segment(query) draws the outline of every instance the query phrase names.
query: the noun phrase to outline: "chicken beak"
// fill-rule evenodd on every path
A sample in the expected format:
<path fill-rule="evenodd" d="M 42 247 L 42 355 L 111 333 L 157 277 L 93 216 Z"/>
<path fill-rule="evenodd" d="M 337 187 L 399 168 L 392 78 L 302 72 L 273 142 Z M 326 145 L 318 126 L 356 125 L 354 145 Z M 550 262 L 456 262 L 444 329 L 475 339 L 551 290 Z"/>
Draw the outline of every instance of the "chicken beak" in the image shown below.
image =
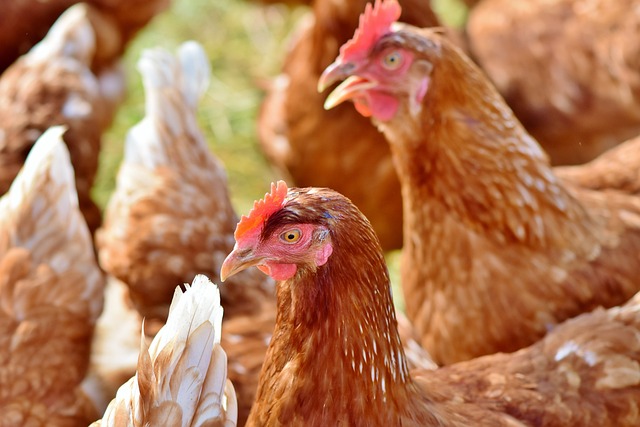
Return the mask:
<path fill-rule="evenodd" d="M 259 264 L 263 262 L 263 258 L 254 256 L 251 249 L 239 249 L 236 245 L 231 253 L 225 258 L 220 271 L 220 279 L 223 283 L 228 278 L 246 269 Z"/>
<path fill-rule="evenodd" d="M 347 100 L 354 98 L 357 95 L 376 86 L 376 83 L 372 81 L 357 75 L 353 75 L 356 67 L 353 63 L 342 63 L 338 60 L 326 68 L 319 79 L 318 84 L 318 91 L 321 92 L 333 84 L 338 81 L 344 80 L 344 82 L 331 92 L 325 100 L 324 107 L 327 110 L 331 109 Z"/>

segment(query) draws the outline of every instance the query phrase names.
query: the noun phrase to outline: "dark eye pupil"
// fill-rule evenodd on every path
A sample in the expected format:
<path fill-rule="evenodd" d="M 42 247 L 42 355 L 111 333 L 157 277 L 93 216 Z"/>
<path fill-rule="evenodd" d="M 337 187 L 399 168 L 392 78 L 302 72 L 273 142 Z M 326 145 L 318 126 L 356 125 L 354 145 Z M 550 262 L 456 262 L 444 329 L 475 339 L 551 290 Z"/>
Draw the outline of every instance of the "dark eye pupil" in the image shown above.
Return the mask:
<path fill-rule="evenodd" d="M 292 240 L 296 237 L 295 236 L 294 234 L 288 234 L 287 237 L 287 239 Z"/>

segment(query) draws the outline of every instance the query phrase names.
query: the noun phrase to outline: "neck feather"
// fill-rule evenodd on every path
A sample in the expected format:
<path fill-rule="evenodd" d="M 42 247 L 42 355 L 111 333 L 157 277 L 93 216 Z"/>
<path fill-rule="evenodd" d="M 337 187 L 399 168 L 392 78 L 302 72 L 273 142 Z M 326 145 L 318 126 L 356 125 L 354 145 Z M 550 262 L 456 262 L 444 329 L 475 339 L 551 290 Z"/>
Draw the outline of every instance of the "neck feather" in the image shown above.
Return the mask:
<path fill-rule="evenodd" d="M 554 239 L 555 227 L 546 227 L 548 218 L 562 222 L 571 222 L 584 215 L 583 209 L 563 187 L 553 172 L 546 155 L 534 139 L 529 136 L 495 89 L 472 63 L 456 51 L 447 51 L 445 45 L 441 63 L 435 65 L 430 84 L 431 92 L 426 95 L 420 115 L 413 117 L 404 109 L 390 122 L 378 124 L 390 142 L 403 190 L 404 211 L 416 216 L 414 220 L 421 223 L 452 215 L 469 229 L 482 234 L 488 234 L 499 242 L 518 241 L 531 245 L 549 246 Z"/>
<path fill-rule="evenodd" d="M 332 234 L 333 253 L 326 264 L 313 271 L 302 269 L 291 279 L 278 285 L 278 311 L 276 327 L 263 370 L 257 400 L 259 405 L 276 405 L 268 400 L 268 394 L 282 387 L 290 397 L 286 404 L 278 403 L 281 414 L 311 422 L 321 420 L 328 426 L 332 421 L 351 420 L 350 425 L 362 424 L 364 420 L 370 420 L 372 425 L 398 421 L 390 419 L 400 413 L 396 410 L 412 400 L 411 395 L 417 391 L 410 379 L 404 353 L 398 333 L 388 274 L 380 246 L 369 226 L 356 223 L 347 226 Z M 372 410 L 372 405 L 382 405 L 384 410 Z M 275 406 L 262 410 L 275 410 Z"/>

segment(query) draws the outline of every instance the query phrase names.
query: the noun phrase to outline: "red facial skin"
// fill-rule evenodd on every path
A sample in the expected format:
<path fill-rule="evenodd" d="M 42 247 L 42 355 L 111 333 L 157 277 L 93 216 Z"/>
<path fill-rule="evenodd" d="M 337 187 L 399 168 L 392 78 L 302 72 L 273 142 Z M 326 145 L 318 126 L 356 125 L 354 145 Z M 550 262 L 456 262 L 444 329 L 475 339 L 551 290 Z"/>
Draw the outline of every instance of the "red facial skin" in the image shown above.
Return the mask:
<path fill-rule="evenodd" d="M 240 263 L 244 265 L 255 265 L 263 272 L 278 281 L 288 280 L 296 274 L 299 265 L 305 264 L 317 267 L 326 263 L 333 250 L 330 239 L 317 239 L 320 234 L 326 236 L 328 232 L 324 227 L 311 224 L 290 224 L 279 227 L 264 240 L 260 240 L 261 229 L 249 233 L 237 241 L 233 251 L 224 262 L 221 275 L 223 279 L 229 276 L 233 272 L 234 266 Z"/>
<path fill-rule="evenodd" d="M 349 77 L 329 95 L 325 103 L 325 108 L 331 108 L 347 100 L 352 100 L 358 112 L 366 117 L 372 116 L 381 121 L 389 121 L 394 117 L 399 107 L 400 101 L 398 97 L 398 89 L 408 85 L 407 77 L 408 71 L 414 61 L 414 56 L 412 52 L 396 47 L 391 47 L 354 62 L 349 62 L 348 58 L 340 58 L 325 71 L 319 81 L 319 89 L 322 90 L 337 80 Z M 420 102 L 426 93 L 428 85 L 428 76 L 417 90 L 415 101 Z"/>

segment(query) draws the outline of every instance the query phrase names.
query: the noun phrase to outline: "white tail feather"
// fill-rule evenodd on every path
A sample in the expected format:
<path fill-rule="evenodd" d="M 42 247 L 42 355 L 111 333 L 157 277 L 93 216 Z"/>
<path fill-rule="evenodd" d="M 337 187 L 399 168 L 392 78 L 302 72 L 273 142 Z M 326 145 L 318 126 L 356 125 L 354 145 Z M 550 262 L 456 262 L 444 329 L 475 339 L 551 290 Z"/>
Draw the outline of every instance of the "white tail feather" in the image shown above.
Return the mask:
<path fill-rule="evenodd" d="M 175 291 L 167 321 L 147 349 L 143 339 L 137 375 L 122 386 L 107 409 L 101 425 L 110 425 L 121 416 L 129 420 L 128 425 L 142 425 L 150 418 L 158 419 L 150 411 L 166 411 L 165 420 L 181 414 L 181 426 L 200 426 L 214 420 L 224 420 L 225 426 L 236 426 L 237 408 L 235 392 L 227 378 L 226 355 L 219 344 L 223 309 L 220 305 L 219 289 L 203 275 L 197 275 L 191 286 L 185 284 L 184 294 L 178 287 Z M 140 390 L 151 390 L 148 396 L 142 396 Z"/>

